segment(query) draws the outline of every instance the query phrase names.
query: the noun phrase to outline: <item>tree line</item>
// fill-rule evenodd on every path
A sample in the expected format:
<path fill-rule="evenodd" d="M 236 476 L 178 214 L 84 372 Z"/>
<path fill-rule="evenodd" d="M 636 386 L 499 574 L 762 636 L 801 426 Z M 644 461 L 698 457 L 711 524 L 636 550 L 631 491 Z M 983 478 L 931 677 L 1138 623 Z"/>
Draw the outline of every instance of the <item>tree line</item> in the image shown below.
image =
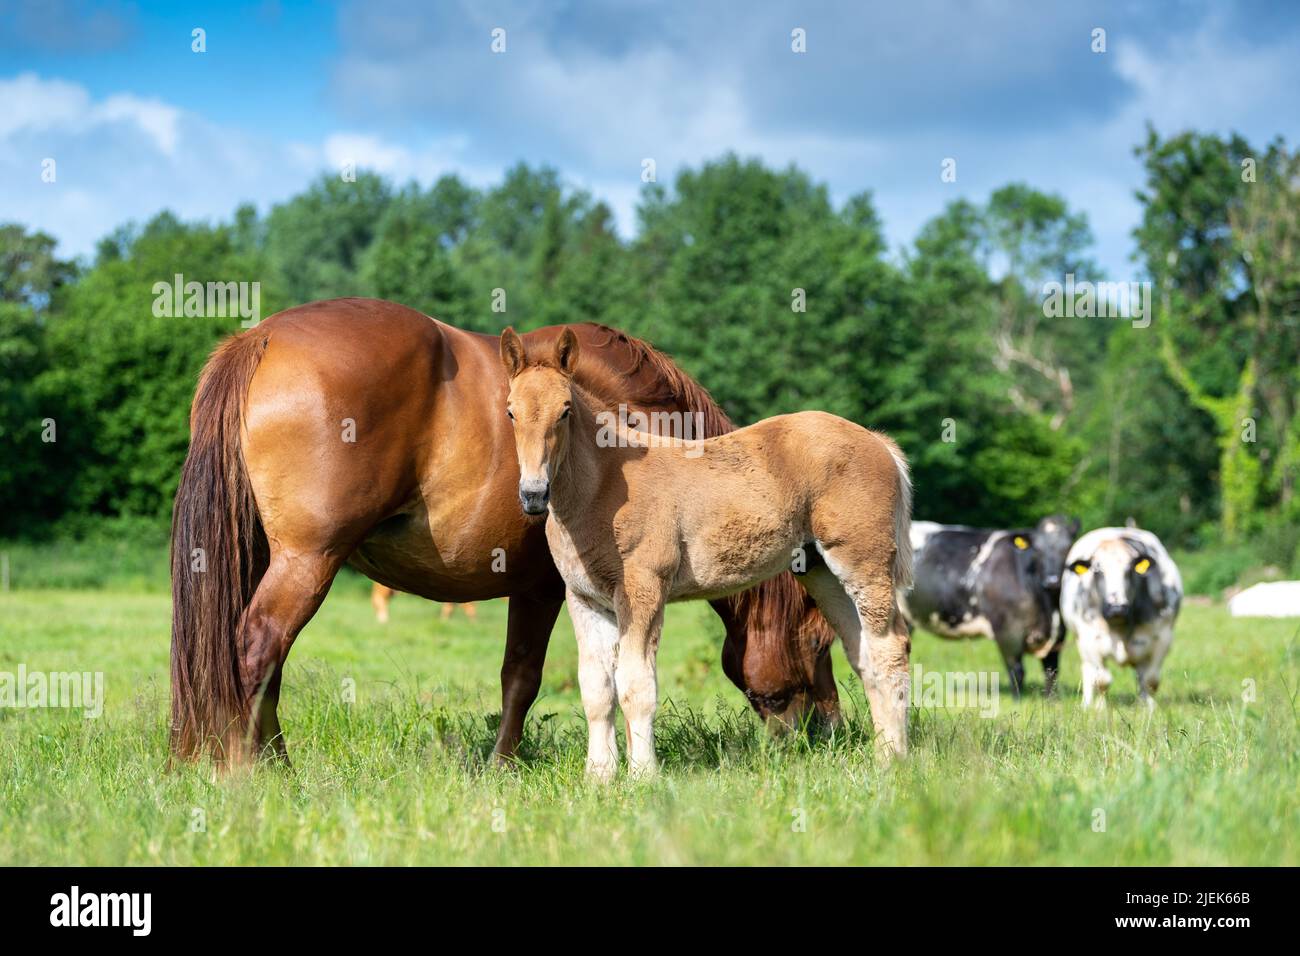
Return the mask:
<path fill-rule="evenodd" d="M 869 191 L 834 204 L 826 188 L 795 167 L 777 169 L 729 155 L 643 188 L 634 238 L 620 238 L 608 207 L 549 168 L 517 164 L 492 188 L 476 189 L 451 174 L 425 188 L 362 172 L 351 183 L 329 174 L 263 215 L 247 204 L 222 223 L 184 222 L 166 212 L 106 235 L 88 261 L 64 261 L 50 236 L 19 224 L 0 226 L 0 537 L 32 537 L 119 517 L 166 522 L 188 439 L 188 411 L 198 371 L 216 341 L 240 329 L 238 317 L 155 317 L 155 284 L 174 280 L 260 282 L 262 315 L 315 299 L 358 294 L 393 299 L 461 327 L 489 333 L 574 321 L 600 321 L 649 339 L 704 383 L 737 423 L 806 408 L 824 409 L 894 434 L 913 462 L 918 517 L 971 524 L 1014 525 L 1066 510 L 1093 526 L 1132 519 L 1183 546 L 1250 540 L 1278 564 L 1295 566 L 1300 537 L 1295 485 L 1300 459 L 1300 159 L 1280 141 L 1258 150 L 1241 138 L 1189 133 L 1163 138 L 1150 131 L 1136 150 L 1145 170 L 1133 277 L 1151 282 L 1152 321 L 1058 315 L 1043 306 L 1047 282 L 1101 282 L 1086 215 L 1057 196 L 1014 182 L 978 202 L 954 200 L 903 249 L 890 250 Z"/>

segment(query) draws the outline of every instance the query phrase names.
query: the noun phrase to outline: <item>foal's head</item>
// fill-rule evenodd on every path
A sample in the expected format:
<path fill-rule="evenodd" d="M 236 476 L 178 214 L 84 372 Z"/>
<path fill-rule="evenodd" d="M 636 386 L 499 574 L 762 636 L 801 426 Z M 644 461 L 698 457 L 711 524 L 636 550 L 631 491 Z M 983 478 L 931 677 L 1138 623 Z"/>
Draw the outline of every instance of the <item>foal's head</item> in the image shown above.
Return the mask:
<path fill-rule="evenodd" d="M 568 449 L 572 400 L 571 381 L 578 356 L 578 341 L 571 329 L 564 329 L 557 340 L 551 355 L 530 360 L 521 339 L 511 327 L 502 332 L 500 344 L 501 355 L 509 380 L 507 412 L 513 424 L 520 475 L 519 496 L 524 512 L 532 516 L 546 512 L 550 494 L 550 483 Z"/>

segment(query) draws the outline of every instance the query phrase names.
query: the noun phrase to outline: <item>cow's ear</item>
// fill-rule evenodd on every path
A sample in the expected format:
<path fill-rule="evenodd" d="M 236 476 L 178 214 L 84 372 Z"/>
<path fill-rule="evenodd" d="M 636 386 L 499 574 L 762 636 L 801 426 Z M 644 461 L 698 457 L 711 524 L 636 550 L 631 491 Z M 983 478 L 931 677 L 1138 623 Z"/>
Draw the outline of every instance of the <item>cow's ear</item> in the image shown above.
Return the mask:
<path fill-rule="evenodd" d="M 1156 612 L 1164 610 L 1168 604 L 1168 592 L 1164 585 L 1160 570 L 1150 558 L 1142 557 L 1134 567 L 1135 572 L 1139 566 L 1144 563 L 1148 565 L 1145 571 L 1139 572 L 1138 594 L 1144 598 Z"/>

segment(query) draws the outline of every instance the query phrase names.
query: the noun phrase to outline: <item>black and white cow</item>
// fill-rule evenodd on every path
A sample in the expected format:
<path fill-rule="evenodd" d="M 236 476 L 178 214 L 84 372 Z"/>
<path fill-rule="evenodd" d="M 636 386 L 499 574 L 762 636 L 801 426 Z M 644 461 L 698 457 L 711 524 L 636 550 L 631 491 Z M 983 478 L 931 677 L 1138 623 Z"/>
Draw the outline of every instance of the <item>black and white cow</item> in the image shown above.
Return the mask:
<path fill-rule="evenodd" d="M 913 590 L 906 596 L 904 612 L 910 623 L 945 638 L 990 638 L 997 643 L 1009 675 L 1013 694 L 1018 697 L 1024 682 L 1023 654 L 1029 652 L 1043 661 L 1045 694 L 1054 690 L 1065 631 L 1059 612 L 1059 593 L 1068 550 L 1079 529 L 1078 521 L 1057 515 L 1044 518 L 1035 529 L 984 529 L 913 521 L 911 538 L 915 554 Z"/>
<path fill-rule="evenodd" d="M 1151 707 L 1159 684 L 1161 665 L 1172 644 L 1174 625 L 1182 603 L 1183 589 L 1179 571 L 1159 539 L 1149 531 L 1133 528 L 1101 528 L 1085 534 L 1070 549 L 1061 599 L 1062 613 L 1068 627 L 1076 631 L 1083 668 L 1083 706 L 1104 706 L 1106 692 L 1112 680 L 1106 661 L 1112 660 L 1136 670 L 1139 697 Z"/>

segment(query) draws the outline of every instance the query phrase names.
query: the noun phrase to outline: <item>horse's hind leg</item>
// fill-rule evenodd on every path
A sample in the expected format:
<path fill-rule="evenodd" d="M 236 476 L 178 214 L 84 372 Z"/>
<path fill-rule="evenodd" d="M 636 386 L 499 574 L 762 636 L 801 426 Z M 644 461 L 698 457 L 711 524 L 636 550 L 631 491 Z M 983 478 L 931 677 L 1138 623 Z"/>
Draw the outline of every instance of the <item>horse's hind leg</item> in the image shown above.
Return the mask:
<path fill-rule="evenodd" d="M 320 606 L 341 563 L 339 558 L 322 554 L 273 551 L 268 567 L 245 614 L 241 628 L 240 665 L 245 698 L 245 712 L 251 715 L 250 744 L 254 755 L 286 757 L 286 750 L 278 719 L 277 710 L 283 667 L 294 639 Z"/>
<path fill-rule="evenodd" d="M 909 670 L 910 639 L 906 623 L 896 607 L 890 564 L 892 555 L 852 563 L 833 550 L 824 554 L 827 566 L 812 568 L 802 581 L 838 634 L 850 663 L 862 681 L 870 706 L 876 734 L 877 751 L 883 754 L 902 755 L 907 752 L 907 712 L 910 681 Z"/>

